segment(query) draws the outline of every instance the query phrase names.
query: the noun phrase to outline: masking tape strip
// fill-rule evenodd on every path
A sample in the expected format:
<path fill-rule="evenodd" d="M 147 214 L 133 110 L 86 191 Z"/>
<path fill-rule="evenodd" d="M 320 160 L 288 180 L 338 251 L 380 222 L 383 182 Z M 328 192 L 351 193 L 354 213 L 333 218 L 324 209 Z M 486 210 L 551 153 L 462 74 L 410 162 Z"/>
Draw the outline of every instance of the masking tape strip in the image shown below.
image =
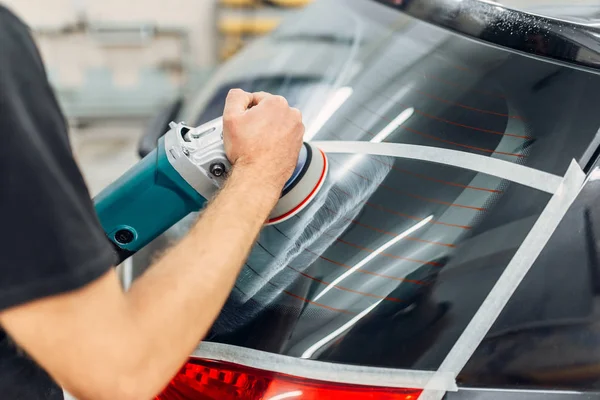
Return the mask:
<path fill-rule="evenodd" d="M 339 153 L 362 154 L 389 156 L 419 160 L 439 163 L 471 170 L 502 178 L 552 194 L 556 191 L 562 180 L 560 176 L 555 175 L 532 168 L 490 157 L 460 151 L 427 146 L 396 143 L 378 143 L 358 141 L 313 141 L 311 143 L 327 153 Z"/>
<path fill-rule="evenodd" d="M 316 380 L 350 384 L 372 385 L 372 386 L 422 389 L 426 386 L 441 391 L 457 391 L 454 375 L 430 371 L 407 370 L 388 368 L 368 367 L 333 363 L 304 359 L 235 346 L 208 342 L 202 342 L 192 356 L 203 358 L 228 362 L 249 367 Z"/>
<path fill-rule="evenodd" d="M 527 273 L 552 236 L 554 232 L 581 190 L 584 181 L 585 175 L 577 163 L 573 160 L 556 192 L 552 197 L 536 222 L 496 283 L 436 372 L 447 379 L 448 374 L 452 374 L 455 379 L 471 357 L 508 302 Z M 442 400 L 444 392 L 432 386 L 427 385 L 419 400 Z"/>

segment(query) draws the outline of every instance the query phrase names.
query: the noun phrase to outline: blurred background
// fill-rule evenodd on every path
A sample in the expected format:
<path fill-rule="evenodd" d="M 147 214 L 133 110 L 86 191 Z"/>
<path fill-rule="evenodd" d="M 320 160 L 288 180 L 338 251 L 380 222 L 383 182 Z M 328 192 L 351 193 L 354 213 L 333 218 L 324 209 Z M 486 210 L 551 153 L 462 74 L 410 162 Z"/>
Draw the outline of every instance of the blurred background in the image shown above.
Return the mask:
<path fill-rule="evenodd" d="M 219 66 L 250 42 L 273 31 L 284 18 L 319 0 L 173 0 L 167 1 L 141 0 L 0 0 L 29 24 L 33 31 L 48 69 L 49 75 L 71 127 L 71 138 L 76 156 L 93 196 L 139 159 L 137 149 L 138 141 L 149 121 L 176 98 L 198 92 Z M 540 5 L 565 4 L 565 0 L 504 0 L 503 4 L 524 8 Z M 268 61 L 275 64 L 278 58 L 285 59 L 285 54 L 275 54 Z M 598 0 L 571 0 L 567 3 L 590 3 Z"/>
<path fill-rule="evenodd" d="M 1 2 L 17 14 L 32 28 L 63 110 L 69 120 L 74 151 L 93 195 L 97 193 L 138 160 L 137 142 L 149 120 L 163 107 L 179 95 L 201 87 L 219 64 L 232 56 L 246 43 L 273 30 L 285 15 L 292 13 L 313 0 L 171 0 L 169 2 L 146 0 L 3 0 Z"/>

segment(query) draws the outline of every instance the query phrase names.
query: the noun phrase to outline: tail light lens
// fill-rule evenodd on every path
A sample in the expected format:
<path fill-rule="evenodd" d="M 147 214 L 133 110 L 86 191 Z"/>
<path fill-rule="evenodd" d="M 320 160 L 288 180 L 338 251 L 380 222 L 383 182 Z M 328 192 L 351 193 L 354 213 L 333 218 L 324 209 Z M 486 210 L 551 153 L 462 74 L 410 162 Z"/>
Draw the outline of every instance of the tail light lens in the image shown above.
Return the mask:
<path fill-rule="evenodd" d="M 157 396 L 155 400 L 312 400 L 320 399 L 339 400 L 375 399 L 380 400 L 416 400 L 421 393 L 420 389 L 377 388 L 358 385 L 354 385 L 317 381 L 246 367 L 234 364 L 204 360 L 193 359 L 186 363 L 161 394 Z"/>

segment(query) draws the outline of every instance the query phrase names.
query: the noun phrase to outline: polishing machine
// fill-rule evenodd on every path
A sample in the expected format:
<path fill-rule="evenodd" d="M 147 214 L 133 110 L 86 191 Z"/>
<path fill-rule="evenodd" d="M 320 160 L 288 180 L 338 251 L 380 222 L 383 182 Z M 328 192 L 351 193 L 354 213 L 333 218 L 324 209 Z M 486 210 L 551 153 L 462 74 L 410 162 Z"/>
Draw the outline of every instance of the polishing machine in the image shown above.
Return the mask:
<path fill-rule="evenodd" d="M 160 138 L 155 149 L 95 197 L 94 202 L 100 222 L 106 234 L 115 247 L 121 262 L 135 253 L 189 214 L 200 210 L 223 186 L 232 167 L 224 151 L 222 117 L 197 127 L 191 127 L 183 123 L 170 123 L 168 132 Z M 328 168 L 327 158 L 324 152 L 305 142 L 301 149 L 295 170 L 285 185 L 280 199 L 265 223 L 272 224 L 283 222 L 300 212 L 316 195 L 324 183 Z"/>

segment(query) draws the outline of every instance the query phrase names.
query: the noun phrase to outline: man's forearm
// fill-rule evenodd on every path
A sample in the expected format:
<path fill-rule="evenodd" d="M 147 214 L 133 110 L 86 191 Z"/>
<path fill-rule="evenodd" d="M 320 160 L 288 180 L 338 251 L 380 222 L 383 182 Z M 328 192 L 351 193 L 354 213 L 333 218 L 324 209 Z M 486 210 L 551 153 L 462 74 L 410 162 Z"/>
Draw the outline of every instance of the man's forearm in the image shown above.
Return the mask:
<path fill-rule="evenodd" d="M 0 311 L 0 325 L 60 384 L 80 399 L 149 399 L 160 391 L 209 329 L 225 301 L 257 235 L 277 200 L 286 179 L 292 174 L 302 143 L 304 128 L 300 111 L 289 106 L 284 98 L 263 93 L 249 93 L 233 89 L 228 95 L 223 115 L 225 150 L 230 161 L 236 165 L 223 190 L 211 203 L 189 235 L 171 249 L 140 278 L 134 284 L 129 292 L 123 293 L 114 269 L 78 289 L 28 302 Z"/>
<path fill-rule="evenodd" d="M 223 189 L 207 208 L 197 223 L 183 240 L 172 248 L 140 278 L 133 285 L 129 292 L 123 293 L 113 270 L 80 290 L 25 304 L 0 314 L 0 321 L 28 352 L 46 368 L 59 383 L 80 399 L 145 399 L 156 395 L 168 382 L 209 329 L 224 303 L 256 237 L 278 198 L 280 190 L 246 169 L 236 167 Z M 62 328 L 47 332 L 47 326 L 59 326 Z M 40 330 L 47 333 L 40 337 Z"/>
<path fill-rule="evenodd" d="M 188 236 L 170 250 L 144 275 L 134 284 L 127 295 L 133 317 L 139 329 L 145 332 L 148 349 L 143 349 L 141 354 L 147 354 L 148 365 L 161 366 L 152 372 L 157 375 L 151 380 L 165 383 L 171 373 L 177 369 L 197 344 L 199 338 L 205 335 L 222 307 L 257 235 L 278 198 L 278 190 L 247 170 L 235 167 L 224 188 L 206 209 Z"/>

